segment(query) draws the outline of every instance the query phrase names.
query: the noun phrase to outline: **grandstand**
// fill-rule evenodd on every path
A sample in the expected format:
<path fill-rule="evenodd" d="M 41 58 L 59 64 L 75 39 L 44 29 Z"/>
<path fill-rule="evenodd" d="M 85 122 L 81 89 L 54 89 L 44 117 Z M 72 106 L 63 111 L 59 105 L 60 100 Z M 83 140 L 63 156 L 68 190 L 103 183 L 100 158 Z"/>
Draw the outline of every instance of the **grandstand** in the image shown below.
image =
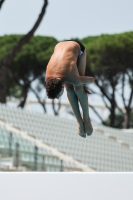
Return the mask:
<path fill-rule="evenodd" d="M 0 167 L 1 171 L 33 171 L 76 171 L 94 171 L 94 170 L 68 156 L 65 155 L 54 148 L 50 147 L 50 146 L 45 144 L 34 137 L 22 131 L 18 130 L 18 128 L 11 127 L 10 125 L 0 121 L 0 152 L 2 156 L 0 160 Z"/>
<path fill-rule="evenodd" d="M 32 111 L 23 110 L 19 108 L 12 108 L 2 104 L 0 106 L 0 151 L 1 157 L 0 166 L 1 170 L 5 170 L 36 171 L 85 171 L 114 172 L 133 171 L 133 130 L 128 131 L 124 130 L 114 129 L 93 123 L 94 131 L 92 136 L 85 139 L 78 135 L 78 128 L 76 120 L 72 120 L 50 115 L 32 112 Z M 10 163 L 7 169 L 7 163 L 4 167 L 4 159 Z"/>

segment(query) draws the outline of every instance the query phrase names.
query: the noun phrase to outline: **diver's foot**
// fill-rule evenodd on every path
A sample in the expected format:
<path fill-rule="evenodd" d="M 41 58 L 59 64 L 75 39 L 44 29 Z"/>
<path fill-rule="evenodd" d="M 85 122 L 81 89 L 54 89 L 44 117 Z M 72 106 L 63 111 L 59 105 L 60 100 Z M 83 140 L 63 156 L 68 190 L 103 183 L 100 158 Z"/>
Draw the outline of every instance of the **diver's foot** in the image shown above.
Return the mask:
<path fill-rule="evenodd" d="M 93 128 L 90 120 L 89 118 L 87 119 L 85 119 L 83 120 L 85 129 L 85 133 L 89 136 L 91 136 L 93 132 Z"/>
<path fill-rule="evenodd" d="M 86 138 L 86 135 L 84 126 L 84 122 L 81 123 L 77 125 L 79 125 L 78 129 L 79 129 L 78 133 L 81 137 Z"/>

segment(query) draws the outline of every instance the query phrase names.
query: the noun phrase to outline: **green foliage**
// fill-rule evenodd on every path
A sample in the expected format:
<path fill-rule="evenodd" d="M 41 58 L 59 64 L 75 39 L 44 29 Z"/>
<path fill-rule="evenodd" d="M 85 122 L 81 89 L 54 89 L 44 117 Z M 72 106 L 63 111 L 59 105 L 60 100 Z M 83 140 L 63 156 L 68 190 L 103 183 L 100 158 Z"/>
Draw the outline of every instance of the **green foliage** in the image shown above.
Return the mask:
<path fill-rule="evenodd" d="M 39 36 L 35 36 L 31 38 L 31 39 L 28 43 L 23 46 L 20 52 L 18 52 L 13 61 L 8 76 L 8 96 L 14 96 L 20 98 L 23 94 L 22 89 L 23 89 L 18 83 L 22 82 L 26 84 L 27 84 L 33 79 L 45 73 L 47 64 L 53 52 L 54 48 L 54 47 L 57 43 L 57 39 L 50 37 Z M 24 35 L 7 35 L 0 37 L 0 66 L 1 66 L 4 59 L 7 55 L 8 53 L 16 44 L 22 37 Z"/>
<path fill-rule="evenodd" d="M 95 70 L 100 73 L 102 69 L 103 70 L 111 70 L 115 73 L 122 71 L 128 67 L 129 68 L 133 66 L 133 32 L 128 32 L 126 33 L 110 35 L 103 35 L 96 37 L 89 37 L 83 40 L 87 50 L 89 66 L 94 70 Z"/>
<path fill-rule="evenodd" d="M 57 41 L 53 38 L 50 37 L 36 36 L 30 40 L 30 42 L 23 46 L 22 50 L 17 54 L 12 64 L 13 70 L 17 70 L 17 73 L 20 75 L 24 74 L 27 78 L 32 75 L 34 74 L 36 75 L 40 74 L 46 70 L 46 67 L 52 53 L 55 45 L 56 45 Z"/>
<path fill-rule="evenodd" d="M 119 113 L 121 112 L 117 113 L 115 118 L 114 127 L 117 128 L 122 129 L 124 124 L 124 117 L 123 113 Z M 101 124 L 108 126 L 110 126 L 110 117 L 109 117 Z M 129 124 L 130 128 L 133 128 L 133 111 L 131 114 L 131 119 Z"/>
<path fill-rule="evenodd" d="M 0 67 L 2 64 L 2 62 L 7 55 L 8 53 L 13 47 L 20 39 L 22 36 L 23 35 L 3 35 L 5 36 L 0 36 Z"/>
<path fill-rule="evenodd" d="M 92 41 L 93 42 L 98 38 L 100 37 L 98 36 L 88 36 L 90 37 L 86 37 L 81 40 L 81 41 L 86 47 L 87 42 L 89 45 Z"/>
<path fill-rule="evenodd" d="M 114 126 L 115 128 L 119 128 L 122 129 L 123 127 L 124 119 L 124 115 L 120 113 L 115 115 L 116 116 L 114 122 Z M 109 117 L 101 124 L 108 126 L 110 126 L 110 117 Z"/>
<path fill-rule="evenodd" d="M 110 110 L 109 108 L 110 116 L 114 116 L 112 118 L 110 117 L 108 122 L 108 124 L 110 120 L 110 126 L 115 126 L 116 120 L 115 110 L 116 106 L 115 102 L 117 101 L 116 98 L 116 94 L 118 87 L 117 89 L 118 84 L 122 84 L 123 79 L 122 78 L 124 74 L 124 77 L 127 72 L 128 72 L 128 77 L 130 73 L 130 78 L 128 82 L 129 87 L 132 88 L 133 86 L 133 78 L 131 78 L 133 74 L 133 32 L 127 32 L 127 33 L 108 35 L 103 35 L 95 37 L 90 37 L 86 38 L 83 40 L 86 47 L 87 53 L 87 62 L 86 75 L 93 75 L 95 78 L 96 85 L 100 88 L 100 91 L 102 91 L 102 97 L 106 97 L 106 101 L 108 98 L 108 102 L 110 105 Z M 116 105 L 119 105 L 118 101 Z"/>

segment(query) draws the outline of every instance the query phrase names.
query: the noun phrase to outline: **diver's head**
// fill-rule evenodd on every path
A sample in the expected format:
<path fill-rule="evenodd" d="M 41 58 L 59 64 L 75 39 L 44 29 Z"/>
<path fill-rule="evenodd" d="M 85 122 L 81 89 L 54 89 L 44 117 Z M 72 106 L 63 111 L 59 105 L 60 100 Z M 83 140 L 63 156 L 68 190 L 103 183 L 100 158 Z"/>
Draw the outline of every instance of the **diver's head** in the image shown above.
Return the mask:
<path fill-rule="evenodd" d="M 61 97 L 64 91 L 64 88 L 62 80 L 58 78 L 52 78 L 47 81 L 46 82 L 46 90 L 48 98 L 53 99 L 57 98 L 58 99 L 59 99 L 60 95 Z"/>

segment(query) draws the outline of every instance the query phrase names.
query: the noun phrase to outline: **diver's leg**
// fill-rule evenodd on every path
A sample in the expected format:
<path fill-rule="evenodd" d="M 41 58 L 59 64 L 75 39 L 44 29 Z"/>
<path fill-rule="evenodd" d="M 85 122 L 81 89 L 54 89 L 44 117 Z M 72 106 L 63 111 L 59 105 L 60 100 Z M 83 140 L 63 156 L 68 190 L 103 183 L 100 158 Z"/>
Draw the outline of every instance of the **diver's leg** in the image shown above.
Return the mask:
<path fill-rule="evenodd" d="M 78 102 L 78 98 L 75 92 L 72 84 L 66 83 L 65 82 L 65 86 L 67 91 L 67 96 L 73 111 L 78 123 L 79 132 L 78 132 L 80 136 L 85 137 L 86 137 L 86 135 L 83 122 L 79 108 Z"/>
<path fill-rule="evenodd" d="M 93 130 L 90 119 L 89 114 L 89 109 L 88 100 L 88 96 L 84 90 L 83 85 L 79 85 L 81 86 L 74 86 L 75 92 L 77 94 L 78 98 L 79 101 L 83 111 L 83 120 L 85 128 L 85 133 L 86 131 L 87 135 L 91 135 L 93 131 Z"/>
<path fill-rule="evenodd" d="M 83 85 L 79 85 L 81 86 L 74 86 L 74 89 L 77 95 L 83 111 L 83 119 L 86 133 L 88 134 L 86 135 L 91 135 L 93 131 L 93 130 L 90 119 L 89 114 L 88 96 L 84 89 Z M 79 74 L 79 76 L 84 76 L 85 72 L 86 64 L 86 49 L 83 54 L 78 58 L 77 66 Z"/>

